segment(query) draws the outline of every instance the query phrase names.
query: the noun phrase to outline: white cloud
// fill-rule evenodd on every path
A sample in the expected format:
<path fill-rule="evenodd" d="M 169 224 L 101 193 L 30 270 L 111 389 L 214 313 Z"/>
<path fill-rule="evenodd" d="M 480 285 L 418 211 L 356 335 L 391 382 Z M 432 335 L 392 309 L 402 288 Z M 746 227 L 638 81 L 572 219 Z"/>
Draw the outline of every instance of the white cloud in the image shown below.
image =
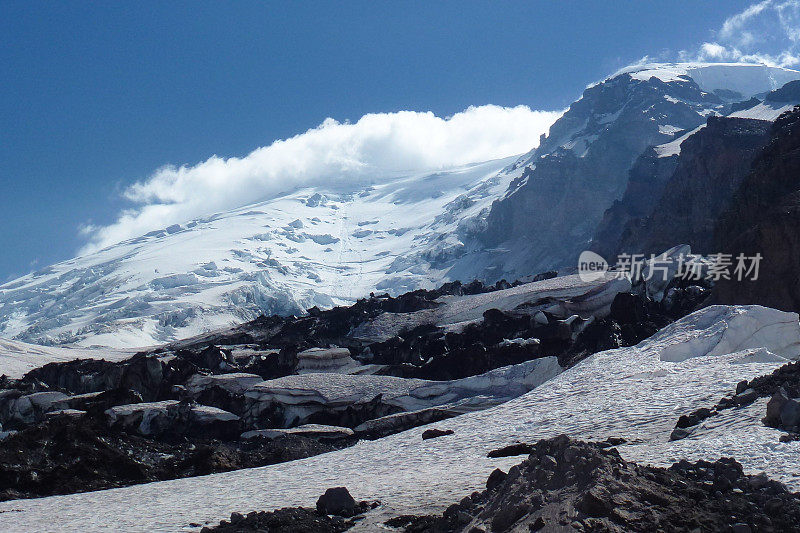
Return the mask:
<path fill-rule="evenodd" d="M 725 20 L 719 32 L 720 38 L 729 41 L 740 39 L 744 38 L 745 41 L 750 41 L 752 35 L 743 30 L 750 20 L 762 13 L 767 9 L 771 7 L 772 0 L 766 0 L 750 6 L 742 12 L 732 16 Z"/>
<path fill-rule="evenodd" d="M 682 59 L 693 59 L 703 61 L 727 61 L 764 64 L 772 66 L 793 67 L 800 65 L 800 0 L 765 0 L 750 6 L 745 10 L 726 19 L 716 34 L 716 41 L 703 43 L 695 54 L 684 51 L 680 54 Z"/>
<path fill-rule="evenodd" d="M 197 217 L 253 203 L 298 186 L 325 184 L 335 185 L 378 180 L 399 172 L 435 170 L 523 153 L 536 146 L 540 137 L 562 112 L 535 111 L 523 105 L 511 108 L 486 105 L 469 108 L 448 118 L 440 118 L 431 113 L 406 111 L 365 115 L 355 123 L 341 123 L 329 118 L 317 127 L 289 139 L 276 141 L 241 158 L 212 157 L 196 165 L 161 168 L 148 178 L 129 187 L 123 194 L 135 206 L 122 212 L 114 223 L 101 227 L 86 225 L 79 230 L 90 241 L 81 252 L 86 253 L 172 224 L 186 222 Z"/>

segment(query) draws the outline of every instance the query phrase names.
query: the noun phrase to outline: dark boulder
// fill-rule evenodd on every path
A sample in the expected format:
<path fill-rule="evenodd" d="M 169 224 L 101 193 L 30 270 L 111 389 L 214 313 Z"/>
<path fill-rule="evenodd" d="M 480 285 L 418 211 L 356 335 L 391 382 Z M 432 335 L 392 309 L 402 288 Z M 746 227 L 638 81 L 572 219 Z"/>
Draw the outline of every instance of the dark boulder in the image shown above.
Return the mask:
<path fill-rule="evenodd" d="M 326 515 L 334 515 L 346 517 L 351 517 L 359 510 L 356 502 L 345 487 L 328 488 L 325 493 L 319 498 L 316 504 L 316 508 L 319 513 Z"/>
<path fill-rule="evenodd" d="M 454 434 L 454 430 L 442 430 L 435 428 L 430 429 L 426 430 L 422 433 L 422 440 L 427 440 Z"/>

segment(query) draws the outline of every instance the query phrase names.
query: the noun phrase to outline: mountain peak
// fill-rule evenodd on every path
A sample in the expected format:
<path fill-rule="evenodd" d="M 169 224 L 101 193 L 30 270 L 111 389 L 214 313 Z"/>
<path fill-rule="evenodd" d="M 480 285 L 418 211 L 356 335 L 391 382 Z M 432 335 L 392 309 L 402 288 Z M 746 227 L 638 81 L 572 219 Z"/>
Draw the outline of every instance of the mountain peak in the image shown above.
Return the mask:
<path fill-rule="evenodd" d="M 744 99 L 774 90 L 793 80 L 800 79 L 800 71 L 779 67 L 748 63 L 715 63 L 688 62 L 684 63 L 655 63 L 631 65 L 616 72 L 606 80 L 625 74 L 630 75 L 633 79 L 648 80 L 654 77 L 664 82 L 683 81 L 690 77 L 704 90 L 709 92 L 722 91 L 732 91 L 738 93 Z"/>

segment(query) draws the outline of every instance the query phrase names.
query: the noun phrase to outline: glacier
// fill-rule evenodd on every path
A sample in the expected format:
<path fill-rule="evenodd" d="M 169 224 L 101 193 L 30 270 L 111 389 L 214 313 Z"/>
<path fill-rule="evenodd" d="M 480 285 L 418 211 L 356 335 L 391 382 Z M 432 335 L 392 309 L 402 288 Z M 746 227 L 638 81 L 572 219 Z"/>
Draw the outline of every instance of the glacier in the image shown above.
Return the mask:
<path fill-rule="evenodd" d="M 273 199 L 159 230 L 41 270 L 0 286 L 0 336 L 40 344 L 95 345 L 126 348 L 152 346 L 251 320 L 262 314 L 301 314 L 313 306 L 326 308 L 349 303 L 374 291 L 400 293 L 419 288 L 431 288 L 444 278 L 448 260 L 463 253 L 463 235 L 471 230 L 460 222 L 476 219 L 507 188 L 515 173 L 503 171 L 515 158 L 507 158 L 445 171 L 415 174 L 352 189 L 342 185 L 330 190 L 304 188 Z"/>
<path fill-rule="evenodd" d="M 441 512 L 445 506 L 482 487 L 493 468 L 506 469 L 521 460 L 517 457 L 489 459 L 486 452 L 518 441 L 529 442 L 567 432 L 573 438 L 591 440 L 622 436 L 627 442 L 617 447 L 624 459 L 664 466 L 683 458 L 694 460 L 733 456 L 751 473 L 764 472 L 798 490 L 800 483 L 795 467 L 800 442 L 779 442 L 780 431 L 761 424 L 766 398 L 744 408 L 729 410 L 703 423 L 691 436 L 675 442 L 668 439 L 679 415 L 710 405 L 735 389 L 737 382 L 768 373 L 795 356 L 800 345 L 799 315 L 757 306 L 712 306 L 691 314 L 639 345 L 597 353 L 520 397 L 487 410 L 467 414 L 435 423 L 436 428 L 454 430 L 453 435 L 422 441 L 423 426 L 375 441 L 362 441 L 351 448 L 279 465 L 88 493 L 0 503 L 0 528 L 5 530 L 66 531 L 196 531 L 200 525 L 216 523 L 234 511 L 244 512 L 299 505 L 310 506 L 330 486 L 347 486 L 357 499 L 379 499 L 383 503 L 353 530 L 372 531 L 385 519 L 399 514 Z"/>

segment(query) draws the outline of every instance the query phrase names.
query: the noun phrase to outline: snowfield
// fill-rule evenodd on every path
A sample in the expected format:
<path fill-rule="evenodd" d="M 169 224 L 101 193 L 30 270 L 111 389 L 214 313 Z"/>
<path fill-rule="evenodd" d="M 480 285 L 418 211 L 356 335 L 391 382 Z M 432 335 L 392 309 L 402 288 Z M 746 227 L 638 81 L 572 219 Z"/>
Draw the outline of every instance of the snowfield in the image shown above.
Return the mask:
<path fill-rule="evenodd" d="M 464 236 L 473 230 L 470 225 L 520 172 L 503 172 L 514 157 L 444 171 L 384 178 L 376 185 L 339 180 L 327 189 L 301 189 L 262 202 L 169 227 L 115 245 L 95 253 L 66 261 L 0 286 L 0 336 L 40 344 L 75 344 L 83 346 L 144 347 L 188 337 L 257 318 L 260 314 L 300 314 L 314 305 L 324 308 L 349 304 L 373 291 L 397 294 L 422 287 L 431 288 L 442 283 L 450 259 L 464 253 Z"/>
<path fill-rule="evenodd" d="M 710 92 L 718 90 L 735 91 L 743 97 L 748 97 L 774 90 L 791 81 L 798 79 L 800 75 L 796 70 L 755 64 L 731 63 L 655 63 L 626 67 L 615 74 L 629 73 L 634 79 L 645 80 L 655 77 L 664 82 L 680 81 L 690 76 L 703 90 Z"/>
<path fill-rule="evenodd" d="M 109 361 L 121 361 L 130 357 L 134 354 L 136 350 L 122 350 L 103 348 L 79 348 L 53 347 L 34 345 L 0 338 L 0 375 L 4 374 L 12 378 L 19 378 L 31 370 L 52 362 L 65 362 L 77 359 L 105 359 Z"/>
<path fill-rule="evenodd" d="M 493 467 L 509 468 L 523 457 L 487 459 L 486 452 L 518 441 L 530 442 L 562 433 L 581 439 L 624 437 L 628 442 L 618 448 L 624 458 L 664 466 L 682 458 L 692 460 L 734 456 L 751 474 L 762 471 L 798 490 L 800 486 L 796 463 L 800 442 L 780 443 L 781 432 L 761 425 L 765 400 L 743 409 L 732 409 L 705 421 L 690 438 L 670 443 L 668 438 L 679 416 L 700 407 L 711 407 L 724 395 L 734 392 L 737 382 L 771 372 L 800 351 L 800 328 L 797 315 L 757 306 L 714 306 L 695 312 L 634 347 L 598 353 L 520 397 L 496 407 L 432 424 L 456 433 L 423 442 L 421 427 L 375 441 L 362 441 L 350 448 L 298 461 L 266 467 L 83 494 L 0 503 L 0 529 L 8 531 L 175 531 L 199 529 L 191 524 L 214 523 L 235 511 L 245 512 L 294 505 L 311 506 L 328 487 L 345 485 L 357 499 L 380 499 L 383 503 L 356 530 L 375 530 L 375 523 L 395 514 L 439 512 L 471 492 L 481 488 Z"/>

